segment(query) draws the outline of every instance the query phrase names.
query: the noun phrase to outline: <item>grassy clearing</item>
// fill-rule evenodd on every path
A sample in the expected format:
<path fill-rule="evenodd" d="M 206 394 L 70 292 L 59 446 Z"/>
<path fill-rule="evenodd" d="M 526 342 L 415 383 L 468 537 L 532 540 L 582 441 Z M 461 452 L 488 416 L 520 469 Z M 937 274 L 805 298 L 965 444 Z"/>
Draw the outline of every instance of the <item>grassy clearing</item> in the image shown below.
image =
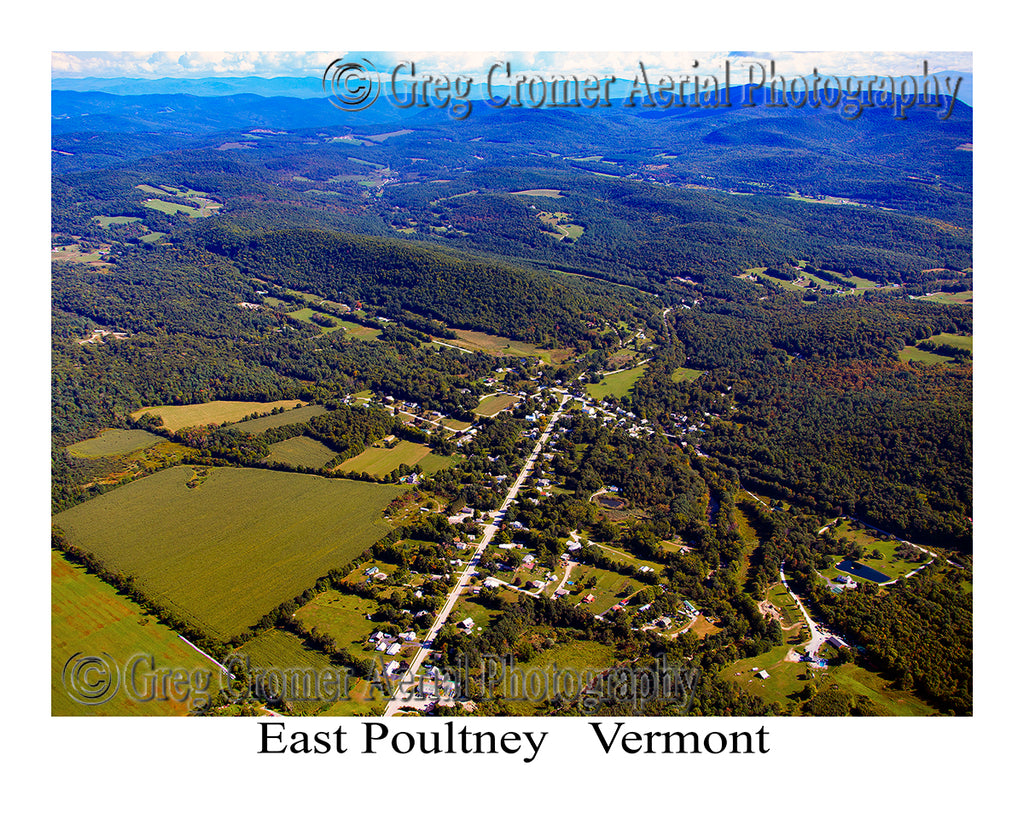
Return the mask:
<path fill-rule="evenodd" d="M 304 307 L 285 314 L 290 318 L 295 319 L 305 324 L 318 328 L 322 334 L 336 332 L 342 328 L 342 323 L 340 319 L 318 311 L 308 307 Z M 313 321 L 313 317 L 329 320 L 333 325 L 328 327 Z"/>
<path fill-rule="evenodd" d="M 181 669 L 189 671 L 216 672 L 215 666 L 181 640 L 177 634 L 143 612 L 141 608 L 98 578 L 53 552 L 51 556 L 51 714 L 57 716 L 101 716 L 180 715 L 189 712 L 189 702 L 159 701 L 137 702 L 120 691 L 109 702 L 95 706 L 81 704 L 69 697 L 62 682 L 62 673 L 69 658 L 79 652 L 90 655 L 108 654 L 121 670 L 137 654 L 152 656 L 158 669 Z M 214 673 L 214 684 L 219 679 Z"/>
<path fill-rule="evenodd" d="M 110 266 L 110 262 L 101 261 L 102 256 L 110 252 L 110 245 L 105 245 L 89 250 L 83 250 L 79 244 L 75 243 L 51 248 L 51 261 L 66 261 L 76 263 L 89 264 L 95 267 L 101 267 Z"/>
<path fill-rule="evenodd" d="M 169 215 L 173 215 L 180 212 L 192 217 L 196 217 L 200 212 L 201 209 L 177 203 L 168 202 L 164 200 L 154 199 L 148 199 L 141 203 L 143 206 Z"/>
<path fill-rule="evenodd" d="M 166 440 L 152 433 L 142 430 L 107 429 L 95 437 L 79 442 L 67 447 L 67 452 L 74 457 L 91 459 L 129 454 L 163 442 Z"/>
<path fill-rule="evenodd" d="M 460 622 L 467 618 L 472 618 L 477 627 L 487 630 L 492 622 L 500 616 L 501 612 L 497 610 L 488 608 L 476 602 L 469 596 L 461 596 L 452 614 L 449 618 L 450 622 Z"/>
<path fill-rule="evenodd" d="M 742 659 L 724 667 L 719 673 L 723 679 L 737 683 L 749 693 L 754 694 L 769 702 L 775 702 L 789 708 L 798 707 L 802 690 L 812 681 L 819 691 L 834 683 L 846 693 L 868 699 L 880 713 L 895 716 L 919 716 L 936 714 L 935 710 L 911 693 L 894 689 L 890 683 L 876 673 L 850 663 L 819 670 L 811 670 L 806 663 L 789 662 L 785 659 L 790 646 L 781 646 L 756 657 Z M 766 681 L 757 677 L 753 671 L 754 667 L 767 670 L 770 676 Z"/>
<path fill-rule="evenodd" d="M 160 417 L 163 421 L 163 427 L 171 431 L 176 431 L 188 427 L 235 422 L 253 413 L 268 413 L 275 408 L 290 409 L 299 405 L 304 407 L 305 402 L 290 399 L 270 402 L 238 401 L 215 401 L 196 404 L 144 407 L 130 414 L 134 420 L 147 413 Z"/>
<path fill-rule="evenodd" d="M 806 674 L 821 674 L 812 671 L 806 663 L 786 661 L 791 648 L 789 645 L 782 645 L 755 657 L 738 660 L 726 666 L 718 673 L 725 680 L 737 683 L 749 693 L 755 694 L 766 701 L 789 705 L 795 704 L 795 700 L 789 698 L 804 689 L 808 681 L 801 678 Z M 769 674 L 768 679 L 763 680 L 756 676 L 754 668 L 766 670 Z"/>
<path fill-rule="evenodd" d="M 559 364 L 571 357 L 574 351 L 567 348 L 551 350 L 543 350 L 535 345 L 499 336 L 477 331 L 463 330 L 452 328 L 458 338 L 455 340 L 443 339 L 444 343 L 454 344 L 472 351 L 478 351 L 497 356 L 532 357 L 539 358 L 547 364 Z"/>
<path fill-rule="evenodd" d="M 917 346 L 907 345 L 899 353 L 900 360 L 907 361 L 918 361 L 928 364 L 954 363 L 956 359 L 952 357 L 921 349 Z M 940 333 L 932 336 L 927 340 L 939 347 L 943 345 L 973 352 L 973 335 L 959 335 L 948 333 Z"/>
<path fill-rule="evenodd" d="M 416 463 L 417 468 L 426 475 L 430 475 L 447 468 L 454 463 L 458 456 L 443 456 L 432 452 Z"/>
<path fill-rule="evenodd" d="M 639 353 L 629 348 L 617 350 L 608 357 L 606 364 L 607 369 L 619 369 L 628 366 L 638 359 Z"/>
<path fill-rule="evenodd" d="M 685 367 L 679 367 L 674 370 L 671 376 L 672 381 L 676 383 L 680 383 L 684 381 L 695 382 L 703 373 L 703 371 Z"/>
<path fill-rule="evenodd" d="M 797 624 L 805 625 L 804 619 L 793 599 L 780 581 L 769 588 L 766 599 L 780 611 L 782 618 L 781 625 L 785 628 Z M 794 629 L 790 635 L 795 638 L 798 634 Z"/>
<path fill-rule="evenodd" d="M 713 625 L 707 621 L 702 613 L 696 619 L 688 631 L 703 639 L 722 630 L 720 627 Z"/>
<path fill-rule="evenodd" d="M 865 554 L 857 561 L 894 579 L 920 567 L 928 558 L 920 562 L 911 562 L 896 557 L 895 552 L 899 542 L 892 540 L 888 541 L 875 537 L 871 531 L 865 529 L 859 530 L 853 529 L 848 520 L 844 520 L 831 530 L 839 538 L 844 537 L 864 548 Z M 850 574 L 833 568 L 822 573 L 833 579 L 838 574 Z M 883 555 L 880 559 L 868 556 L 876 549 Z M 835 562 L 839 561 L 843 555 L 835 555 Z"/>
<path fill-rule="evenodd" d="M 302 423 L 329 411 L 320 405 L 307 405 L 296 409 L 293 409 L 280 413 L 233 424 L 232 428 L 251 434 L 258 434 L 277 427 L 298 423 Z"/>
<path fill-rule="evenodd" d="M 608 558 L 620 563 L 635 567 L 647 566 L 656 572 L 662 572 L 665 568 L 664 564 L 654 560 L 648 559 L 641 559 L 623 550 L 607 546 L 601 544 L 597 544 L 599 549 L 606 554 Z"/>
<path fill-rule="evenodd" d="M 580 606 L 595 614 L 600 614 L 606 611 L 613 605 L 624 599 L 628 590 L 636 591 L 644 586 L 631 577 L 609 570 L 586 566 L 574 588 L 580 588 L 580 598 L 592 593 L 596 599 L 590 603 L 579 603 Z M 598 581 L 593 588 L 586 588 L 586 580 L 592 576 Z M 573 595 L 572 600 L 578 599 Z"/>
<path fill-rule="evenodd" d="M 937 292 L 920 297 L 921 300 L 950 305 L 964 305 L 973 303 L 973 291 L 965 291 L 956 293 Z"/>
<path fill-rule="evenodd" d="M 344 328 L 346 336 L 351 338 L 369 341 L 375 340 L 381 335 L 381 330 L 374 328 L 367 327 L 351 322 L 338 320 L 339 327 Z"/>
<path fill-rule="evenodd" d="M 844 280 L 858 291 L 874 290 L 877 289 L 877 283 L 871 280 L 857 276 L 843 276 Z"/>
<path fill-rule="evenodd" d="M 336 452 L 319 441 L 301 435 L 270 445 L 268 457 L 263 460 L 267 463 L 281 463 L 289 466 L 300 467 L 321 468 L 338 455 Z"/>
<path fill-rule="evenodd" d="M 906 346 L 899 352 L 898 356 L 901 361 L 915 361 L 930 365 L 951 363 L 954 359 L 953 358 L 937 354 L 933 352 L 919 349 L 914 346 Z"/>
<path fill-rule="evenodd" d="M 534 197 L 553 198 L 561 198 L 562 191 L 559 189 L 529 189 L 525 190 L 512 192 L 513 195 L 517 195 Z"/>
<path fill-rule="evenodd" d="M 346 564 L 389 530 L 380 518 L 385 505 L 404 490 L 398 487 L 257 469 L 227 468 L 201 468 L 202 477 L 190 466 L 177 466 L 128 484 L 58 514 L 53 521 L 66 532 L 71 543 L 95 554 L 113 569 L 135 575 L 143 589 L 155 599 L 180 613 L 214 635 L 225 639 L 241 632 L 280 603 L 302 592 L 330 569 Z"/>
<path fill-rule="evenodd" d="M 305 605 L 295 612 L 295 618 L 306 628 L 316 628 L 321 632 L 334 638 L 339 649 L 345 649 L 355 655 L 364 650 L 364 644 L 369 635 L 375 630 L 375 624 L 366 618 L 376 613 L 378 606 L 375 601 L 333 590 L 329 590 L 318 595 Z"/>
<path fill-rule="evenodd" d="M 587 385 L 587 392 L 596 400 L 601 400 L 611 395 L 622 397 L 628 394 L 636 382 L 643 375 L 647 368 L 647 363 L 636 367 L 606 376 L 597 384 Z"/>
<path fill-rule="evenodd" d="M 473 411 L 474 414 L 484 417 L 492 417 L 500 412 L 513 406 L 519 401 L 519 396 L 504 394 L 497 394 L 483 399 Z"/>
<path fill-rule="evenodd" d="M 959 349 L 965 349 L 973 352 L 973 335 L 957 335 L 949 333 L 940 333 L 932 336 L 929 340 L 939 346 L 946 345 Z"/>
<path fill-rule="evenodd" d="M 193 218 L 207 218 L 221 209 L 221 204 L 210 198 L 208 193 L 187 188 L 182 188 L 166 185 L 158 187 L 143 184 L 135 186 L 139 191 L 159 197 L 168 196 L 190 200 L 194 204 L 186 205 L 169 202 L 162 199 L 148 199 L 142 202 L 143 206 L 172 215 L 179 212 L 184 213 Z"/>
<path fill-rule="evenodd" d="M 538 218 L 543 222 L 548 232 L 552 233 L 560 239 L 566 238 L 574 240 L 579 238 L 584 233 L 584 228 L 580 225 L 570 222 L 570 215 L 564 212 L 555 212 L 539 211 L 537 214 Z"/>
<path fill-rule="evenodd" d="M 343 462 L 337 469 L 344 471 L 364 472 L 379 477 L 389 474 L 404 463 L 409 466 L 415 466 L 427 456 L 431 454 L 430 448 L 425 445 L 404 440 L 400 440 L 392 449 L 380 446 L 369 447 L 358 455 Z"/>
<path fill-rule="evenodd" d="M 131 216 L 115 216 L 111 217 L 103 216 L 92 217 L 101 227 L 106 228 L 113 225 L 129 224 L 135 222 L 142 221 L 141 217 Z"/>
<path fill-rule="evenodd" d="M 360 717 L 381 716 L 387 704 L 386 698 L 380 690 L 372 688 L 369 680 L 360 680 L 351 684 L 348 699 L 342 699 L 320 712 L 318 716 L 329 717 L 353 716 Z"/>

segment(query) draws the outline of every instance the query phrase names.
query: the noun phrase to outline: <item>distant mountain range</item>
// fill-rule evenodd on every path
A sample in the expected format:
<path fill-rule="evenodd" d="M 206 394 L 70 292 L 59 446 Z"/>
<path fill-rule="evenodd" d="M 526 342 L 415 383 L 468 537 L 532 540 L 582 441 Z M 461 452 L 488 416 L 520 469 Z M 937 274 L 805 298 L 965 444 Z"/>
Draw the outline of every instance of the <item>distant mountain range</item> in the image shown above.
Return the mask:
<path fill-rule="evenodd" d="M 264 97 L 287 97 L 307 99 L 325 96 L 321 76 L 311 77 L 276 77 L 272 78 L 252 77 L 174 78 L 70 78 L 54 77 L 51 82 L 51 90 L 56 91 L 99 92 L 120 95 L 144 95 L 185 94 L 207 97 L 253 94 Z M 973 106 L 973 75 L 945 71 L 934 73 L 944 90 L 946 78 L 961 79 L 958 100 Z M 632 80 L 625 79 L 612 85 L 611 97 L 625 98 L 630 92 Z M 475 86 L 473 98 L 480 99 L 482 86 Z M 505 86 L 495 86 L 496 91 L 507 93 L 510 89 Z"/>

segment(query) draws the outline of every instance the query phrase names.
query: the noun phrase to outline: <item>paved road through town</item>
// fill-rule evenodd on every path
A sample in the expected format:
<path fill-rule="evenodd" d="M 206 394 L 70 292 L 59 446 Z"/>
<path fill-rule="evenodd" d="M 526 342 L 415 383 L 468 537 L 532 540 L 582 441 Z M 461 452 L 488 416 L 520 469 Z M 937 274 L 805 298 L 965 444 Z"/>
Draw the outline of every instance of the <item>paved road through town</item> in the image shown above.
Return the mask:
<path fill-rule="evenodd" d="M 427 633 L 397 688 L 383 715 L 392 717 L 403 705 L 425 706 L 426 700 L 415 696 L 416 676 L 420 668 L 432 649 L 433 642 L 454 608 L 462 591 L 470 585 L 471 579 L 476 573 L 476 567 L 486 548 L 498 530 L 508 508 L 512 504 L 533 468 L 562 413 L 564 405 L 570 396 L 564 393 L 560 403 L 503 502 L 493 517 L 492 523 L 486 525 L 480 542 Z"/>

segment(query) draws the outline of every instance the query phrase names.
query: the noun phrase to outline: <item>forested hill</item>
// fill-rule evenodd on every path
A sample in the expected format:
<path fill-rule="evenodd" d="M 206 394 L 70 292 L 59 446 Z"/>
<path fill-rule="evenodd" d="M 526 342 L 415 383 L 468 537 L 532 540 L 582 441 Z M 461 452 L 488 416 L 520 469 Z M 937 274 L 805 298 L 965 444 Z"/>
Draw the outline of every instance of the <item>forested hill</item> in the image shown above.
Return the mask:
<path fill-rule="evenodd" d="M 294 229 L 247 235 L 229 227 L 198 234 L 208 249 L 227 256 L 248 275 L 321 294 L 344 303 L 366 302 L 373 305 L 384 315 L 393 317 L 407 311 L 461 328 L 491 332 L 532 343 L 577 344 L 592 337 L 599 321 L 635 314 L 645 318 L 655 309 L 654 300 L 633 291 L 624 291 L 565 276 L 540 272 L 505 263 L 479 260 L 408 242 L 309 229 Z"/>

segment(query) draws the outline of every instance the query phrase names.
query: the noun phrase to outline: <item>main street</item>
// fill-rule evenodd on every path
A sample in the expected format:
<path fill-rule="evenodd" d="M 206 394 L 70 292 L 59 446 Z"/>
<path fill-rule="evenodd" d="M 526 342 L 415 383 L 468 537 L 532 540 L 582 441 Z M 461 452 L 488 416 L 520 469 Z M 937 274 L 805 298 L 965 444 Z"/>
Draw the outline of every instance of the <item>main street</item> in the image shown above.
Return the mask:
<path fill-rule="evenodd" d="M 385 709 L 384 716 L 393 716 L 402 706 L 424 707 L 428 701 L 416 695 L 416 675 L 432 649 L 433 643 L 457 603 L 459 596 L 471 583 L 480 559 L 502 523 L 505 514 L 530 474 L 562 413 L 565 404 L 571 396 L 566 393 L 562 397 L 557 409 L 552 415 L 545 429 L 498 510 L 492 513 L 492 522 L 485 525 L 482 537 L 474 552 L 427 633 L 403 677 L 396 687 L 395 693 Z"/>

